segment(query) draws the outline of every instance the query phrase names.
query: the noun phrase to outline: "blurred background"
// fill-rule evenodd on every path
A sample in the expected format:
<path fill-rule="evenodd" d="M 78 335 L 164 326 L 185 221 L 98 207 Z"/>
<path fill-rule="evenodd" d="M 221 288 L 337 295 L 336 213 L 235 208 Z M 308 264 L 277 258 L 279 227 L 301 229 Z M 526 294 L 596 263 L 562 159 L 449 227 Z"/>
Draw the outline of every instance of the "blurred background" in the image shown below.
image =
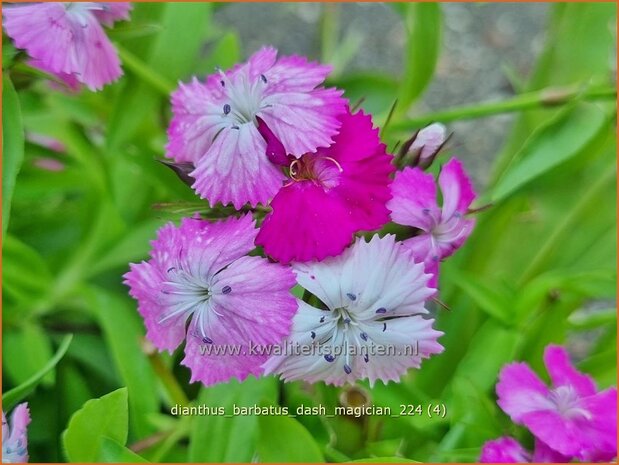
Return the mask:
<path fill-rule="evenodd" d="M 548 343 L 566 344 L 582 368 L 603 388 L 616 383 L 616 5 L 610 3 L 498 4 L 413 3 L 381 4 L 289 4 L 136 3 L 130 19 L 107 31 L 118 49 L 126 76 L 99 92 L 68 93 L 25 64 L 27 57 L 3 37 L 3 309 L 2 313 L 3 409 L 9 412 L 17 402 L 27 401 L 31 407 L 30 448 L 32 461 L 41 462 L 323 462 L 376 461 L 475 462 L 483 442 L 508 433 L 531 446 L 531 435 L 512 424 L 496 405 L 494 389 L 501 366 L 513 360 L 525 360 L 546 379 L 541 354 Z M 443 121 L 453 135 L 433 171 L 451 155 L 460 157 L 473 175 L 479 193 L 477 227 L 467 244 L 441 269 L 440 296 L 450 310 L 432 307 L 446 351 L 410 372 L 398 383 L 333 388 L 322 384 L 280 383 L 272 377 L 205 387 L 188 383 L 189 371 L 179 365 L 183 353 L 157 354 L 145 340 L 143 324 L 121 281 L 129 263 L 145 259 L 159 225 L 209 208 L 162 163 L 170 114 L 169 95 L 178 82 L 236 64 L 266 43 L 335 66 L 329 84 L 343 88 L 349 99 L 372 113 L 390 149 L 432 121 Z M 232 404 L 296 406 L 377 405 L 399 412 L 404 404 L 445 406 L 445 417 L 418 414 L 396 417 L 179 417 L 169 414 L 173 405 L 204 405 L 231 409 Z"/>

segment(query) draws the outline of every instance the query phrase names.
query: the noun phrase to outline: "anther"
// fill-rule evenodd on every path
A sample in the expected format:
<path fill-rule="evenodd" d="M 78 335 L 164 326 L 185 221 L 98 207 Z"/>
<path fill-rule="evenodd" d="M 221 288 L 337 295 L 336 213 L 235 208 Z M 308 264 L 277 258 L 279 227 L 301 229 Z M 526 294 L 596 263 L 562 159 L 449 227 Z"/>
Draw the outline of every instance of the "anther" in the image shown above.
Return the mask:
<path fill-rule="evenodd" d="M 229 294 L 232 290 L 230 286 L 228 285 L 227 285 L 222 288 L 222 294 Z"/>
<path fill-rule="evenodd" d="M 330 363 L 334 361 L 336 357 L 331 354 L 326 354 L 325 356 L 324 354 L 324 359 L 328 362 Z"/>
<path fill-rule="evenodd" d="M 383 314 L 387 312 L 386 308 L 382 307 L 376 310 L 377 315 L 378 314 Z"/>
<path fill-rule="evenodd" d="M 204 338 L 203 336 L 202 342 L 206 344 L 211 344 L 214 342 L 211 339 L 205 336 Z"/>
<path fill-rule="evenodd" d="M 263 74 L 261 74 L 260 77 L 263 82 L 264 83 L 266 84 L 267 83 L 267 79 L 265 75 Z"/>
<path fill-rule="evenodd" d="M 352 371 L 351 367 L 349 365 L 345 364 L 343 368 L 344 368 L 344 371 L 348 374 L 350 374 Z"/>
<path fill-rule="evenodd" d="M 355 301 L 356 299 L 356 295 L 351 293 L 347 293 L 347 296 L 350 300 Z"/>
<path fill-rule="evenodd" d="M 228 115 L 229 114 L 231 110 L 231 107 L 228 103 L 224 104 L 223 109 L 224 115 Z"/>

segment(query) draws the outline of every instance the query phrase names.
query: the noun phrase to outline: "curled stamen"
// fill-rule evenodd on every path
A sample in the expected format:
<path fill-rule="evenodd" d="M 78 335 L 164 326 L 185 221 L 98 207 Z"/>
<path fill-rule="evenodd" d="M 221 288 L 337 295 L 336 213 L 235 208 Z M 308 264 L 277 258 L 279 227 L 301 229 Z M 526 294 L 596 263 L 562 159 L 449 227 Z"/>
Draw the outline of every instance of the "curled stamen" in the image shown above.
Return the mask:
<path fill-rule="evenodd" d="M 320 157 L 317 159 L 322 159 L 330 161 L 335 164 L 338 169 L 339 173 L 343 172 L 343 169 L 341 165 L 338 161 L 331 157 L 329 157 L 323 156 L 325 157 Z"/>

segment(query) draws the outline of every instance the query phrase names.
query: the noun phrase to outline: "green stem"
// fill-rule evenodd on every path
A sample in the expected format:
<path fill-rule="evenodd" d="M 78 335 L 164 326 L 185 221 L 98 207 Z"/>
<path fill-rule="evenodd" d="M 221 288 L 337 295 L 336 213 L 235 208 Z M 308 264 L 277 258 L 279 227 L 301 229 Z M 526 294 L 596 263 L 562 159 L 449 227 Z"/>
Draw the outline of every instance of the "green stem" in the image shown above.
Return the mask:
<path fill-rule="evenodd" d="M 158 91 L 167 97 L 174 89 L 175 85 L 162 76 L 141 60 L 126 49 L 116 43 L 116 45 L 119 55 L 124 65 L 148 84 L 154 89 Z"/>
<path fill-rule="evenodd" d="M 576 100 L 616 99 L 616 89 L 606 86 L 593 87 L 585 90 L 579 87 L 572 86 L 559 88 L 548 88 L 537 91 L 520 94 L 508 100 L 488 102 L 469 106 L 464 106 L 429 114 L 392 124 L 388 131 L 406 131 L 417 129 L 433 122 L 439 121 L 443 123 L 458 120 L 481 118 L 499 114 L 509 113 L 538 108 L 548 108 L 567 104 Z"/>
<path fill-rule="evenodd" d="M 180 386 L 177 380 L 168 368 L 164 363 L 161 357 L 158 353 L 152 353 L 149 357 L 154 370 L 165 388 L 170 398 L 174 403 L 184 407 L 189 406 L 190 402 L 182 388 Z"/>

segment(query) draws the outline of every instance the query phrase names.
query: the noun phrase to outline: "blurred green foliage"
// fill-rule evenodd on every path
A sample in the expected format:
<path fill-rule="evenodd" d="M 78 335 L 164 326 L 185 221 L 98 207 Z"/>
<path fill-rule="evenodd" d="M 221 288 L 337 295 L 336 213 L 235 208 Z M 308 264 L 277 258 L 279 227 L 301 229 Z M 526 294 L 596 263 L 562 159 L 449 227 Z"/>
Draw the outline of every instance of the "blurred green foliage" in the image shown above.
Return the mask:
<path fill-rule="evenodd" d="M 145 341 L 143 324 L 121 281 L 129 262 L 144 259 L 157 227 L 191 209 L 195 195 L 156 159 L 163 158 L 170 92 L 179 80 L 211 71 L 216 63 L 226 68 L 246 56 L 236 31 L 212 22 L 212 11 L 225 5 L 201 3 L 138 3 L 130 21 L 110 31 L 123 59 L 126 77 L 100 92 L 71 95 L 49 89 L 47 82 L 16 65 L 24 56 L 3 40 L 3 380 L 5 409 L 26 398 L 31 405 L 30 451 L 32 461 L 302 462 L 475 461 L 483 441 L 505 434 L 522 435 L 497 408 L 493 392 L 500 367 L 511 360 L 525 360 L 540 372 L 543 346 L 579 338 L 589 341 L 590 349 L 579 365 L 605 387 L 616 382 L 616 310 L 586 311 L 588 302 L 614 302 L 616 275 L 616 108 L 611 57 L 615 52 L 615 4 L 554 3 L 545 46 L 534 73 L 511 100 L 473 105 L 410 119 L 407 115 L 432 79 L 441 50 L 441 4 L 396 4 L 408 36 L 403 52 L 404 75 L 398 78 L 379 71 L 347 74 L 345 63 L 355 51 L 355 36 L 337 42 L 338 4 L 324 5 L 321 23 L 322 55 L 336 67 L 331 84 L 342 87 L 353 102 L 364 96 L 363 106 L 383 124 L 396 99 L 398 103 L 383 136 L 390 147 L 428 121 L 468 119 L 516 111 L 514 126 L 492 170 L 492 178 L 478 205 L 492 204 L 478 215 L 478 225 L 468 244 L 443 267 L 441 298 L 453 311 L 438 310 L 437 323 L 446 351 L 395 384 L 364 387 L 372 403 L 399 412 L 401 404 L 446 405 L 445 418 L 425 415 L 348 417 L 170 416 L 172 405 L 284 405 L 293 413 L 298 406 L 338 406 L 343 389 L 298 383 L 283 384 L 268 378 L 205 388 L 188 384 L 188 371 L 178 364 L 181 354 L 155 354 Z M 44 134 L 65 144 L 66 155 L 24 141 L 24 134 Z M 65 167 L 57 172 L 41 170 L 35 162 L 50 157 Z"/>

